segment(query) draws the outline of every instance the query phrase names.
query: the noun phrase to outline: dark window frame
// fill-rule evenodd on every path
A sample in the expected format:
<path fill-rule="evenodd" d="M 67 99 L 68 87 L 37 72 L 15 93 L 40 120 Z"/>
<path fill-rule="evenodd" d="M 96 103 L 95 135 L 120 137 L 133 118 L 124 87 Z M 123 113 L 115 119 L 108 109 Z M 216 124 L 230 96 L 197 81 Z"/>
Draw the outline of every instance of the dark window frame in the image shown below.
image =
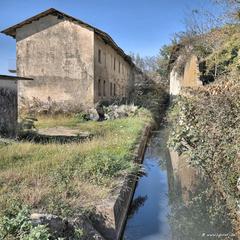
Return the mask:
<path fill-rule="evenodd" d="M 110 86 L 110 96 L 114 95 L 113 94 L 113 85 L 111 81 Z"/>
<path fill-rule="evenodd" d="M 101 97 L 102 96 L 101 91 L 101 79 L 98 79 L 98 96 Z"/>
<path fill-rule="evenodd" d="M 102 63 L 102 54 L 101 49 L 98 49 L 98 62 L 101 63 Z"/>
<path fill-rule="evenodd" d="M 114 96 L 116 96 L 116 84 L 114 82 Z"/>
<path fill-rule="evenodd" d="M 105 98 L 106 94 L 106 81 L 104 79 L 103 84 L 103 95 Z"/>

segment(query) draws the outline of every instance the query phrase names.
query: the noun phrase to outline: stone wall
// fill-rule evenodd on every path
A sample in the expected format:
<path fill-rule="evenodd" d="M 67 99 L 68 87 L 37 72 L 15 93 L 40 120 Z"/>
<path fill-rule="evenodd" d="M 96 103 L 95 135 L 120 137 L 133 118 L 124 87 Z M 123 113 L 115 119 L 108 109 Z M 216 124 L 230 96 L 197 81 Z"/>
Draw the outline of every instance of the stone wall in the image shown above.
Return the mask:
<path fill-rule="evenodd" d="M 189 194 L 196 189 L 195 188 L 195 187 L 198 177 L 196 169 L 189 165 L 188 159 L 184 156 L 179 156 L 177 152 L 176 152 L 171 149 L 169 152 L 170 157 L 171 161 L 171 165 L 172 169 L 169 171 L 173 171 L 174 184 L 174 188 L 170 190 L 172 191 L 176 191 L 176 189 L 181 189 L 181 194 L 182 200 L 186 203 L 188 203 L 189 199 Z"/>
<path fill-rule="evenodd" d="M 94 64 L 95 68 L 94 73 L 94 78 L 95 102 L 99 101 L 101 99 L 111 99 L 115 97 L 128 97 L 130 91 L 133 86 L 134 79 L 132 67 L 121 55 L 108 44 L 103 41 L 99 36 L 95 34 L 94 43 Z M 114 84 L 115 86 L 115 95 L 114 92 Z M 105 93 L 104 90 L 104 84 L 105 86 Z M 99 54 L 101 55 L 99 58 Z"/>
<path fill-rule="evenodd" d="M 174 67 L 171 72 L 170 75 L 170 94 L 174 96 L 174 95 L 178 95 L 180 93 L 181 85 L 180 83 L 182 82 L 182 78 L 183 78 L 178 72 L 175 67 Z"/>
<path fill-rule="evenodd" d="M 5 137 L 15 137 L 16 133 L 17 125 L 17 81 L 11 80 L 1 80 L 0 78 L 0 136 Z"/>
<path fill-rule="evenodd" d="M 192 55 L 187 62 L 184 69 L 184 76 L 181 85 L 183 87 L 194 87 L 202 85 L 202 82 L 200 81 L 199 64 L 198 58 L 194 55 Z"/>
<path fill-rule="evenodd" d="M 50 99 L 59 103 L 69 104 L 79 109 L 93 105 L 93 88 L 94 70 L 93 53 L 94 35 L 93 30 L 83 27 L 76 23 L 63 19 L 59 19 L 57 16 L 49 15 L 17 29 L 16 37 L 17 45 L 17 72 L 18 76 L 33 77 L 34 81 L 24 81 L 19 83 L 19 98 L 24 98 L 30 100 L 34 97 L 44 102 Z"/>
<path fill-rule="evenodd" d="M 199 63 L 198 58 L 194 55 L 192 55 L 185 64 L 184 71 L 181 75 L 177 69 L 176 66 L 178 63 L 178 61 L 181 61 L 181 56 L 177 59 L 175 65 L 172 70 L 170 74 L 170 94 L 174 96 L 175 95 L 179 95 L 179 94 L 181 90 L 182 89 L 186 87 L 197 87 L 202 85 L 202 83 L 200 80 L 199 67 Z"/>

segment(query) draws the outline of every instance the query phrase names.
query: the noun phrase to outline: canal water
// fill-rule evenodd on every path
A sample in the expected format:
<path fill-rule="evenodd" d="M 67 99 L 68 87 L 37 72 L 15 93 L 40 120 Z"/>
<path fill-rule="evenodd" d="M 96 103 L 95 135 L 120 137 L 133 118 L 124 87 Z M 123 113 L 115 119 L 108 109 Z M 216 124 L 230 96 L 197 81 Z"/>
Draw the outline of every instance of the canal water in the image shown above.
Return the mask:
<path fill-rule="evenodd" d="M 234 235 L 225 204 L 221 197 L 213 188 L 211 182 L 200 173 L 191 168 L 185 159 L 180 157 L 174 152 L 170 151 L 167 147 L 167 128 L 162 128 L 159 132 L 154 132 L 145 153 L 143 164 L 145 174 L 139 179 L 129 211 L 127 220 L 123 236 L 123 240 L 175 240 L 236 239 Z"/>

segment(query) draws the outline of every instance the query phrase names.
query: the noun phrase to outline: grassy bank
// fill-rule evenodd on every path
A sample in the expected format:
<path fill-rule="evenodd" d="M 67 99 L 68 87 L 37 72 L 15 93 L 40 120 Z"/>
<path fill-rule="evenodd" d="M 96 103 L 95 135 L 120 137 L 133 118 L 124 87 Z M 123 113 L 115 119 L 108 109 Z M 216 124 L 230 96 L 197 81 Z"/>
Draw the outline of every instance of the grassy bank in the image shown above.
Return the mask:
<path fill-rule="evenodd" d="M 102 200 L 107 198 L 109 194 L 118 184 L 120 178 L 136 168 L 132 160 L 132 155 L 136 144 L 143 128 L 145 124 L 151 122 L 151 115 L 144 110 L 139 112 L 137 116 L 114 120 L 110 120 L 102 122 L 81 122 L 75 117 L 40 118 L 37 124 L 37 128 L 42 128 L 60 126 L 66 126 L 83 131 L 87 131 L 95 135 L 93 140 L 80 143 L 59 144 L 55 143 L 45 144 L 38 144 L 31 142 L 15 142 L 8 145 L 0 145 L 0 215 L 4 215 L 6 209 L 11 208 L 12 204 L 16 203 L 26 205 L 35 211 L 41 211 L 49 213 L 53 213 L 64 217 L 73 216 L 83 210 L 90 209 Z"/>

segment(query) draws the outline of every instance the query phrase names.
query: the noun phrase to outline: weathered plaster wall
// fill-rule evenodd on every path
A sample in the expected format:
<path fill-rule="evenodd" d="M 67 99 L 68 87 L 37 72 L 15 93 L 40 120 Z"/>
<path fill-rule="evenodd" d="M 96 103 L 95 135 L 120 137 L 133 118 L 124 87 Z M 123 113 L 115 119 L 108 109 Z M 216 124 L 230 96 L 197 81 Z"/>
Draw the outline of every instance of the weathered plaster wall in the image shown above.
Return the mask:
<path fill-rule="evenodd" d="M 17 125 L 17 81 L 11 80 L 1 80 L 0 78 L 0 136 L 9 137 L 15 137 L 16 133 Z"/>
<path fill-rule="evenodd" d="M 95 34 L 94 43 L 94 57 L 95 55 L 94 62 L 95 68 L 94 73 L 95 79 L 94 83 L 95 97 L 95 103 L 101 99 L 107 99 L 109 100 L 114 97 L 114 83 L 116 87 L 116 97 L 127 97 L 130 90 L 134 83 L 132 68 L 128 62 L 123 59 L 123 57 L 118 54 L 116 50 L 113 49 L 110 45 L 105 43 L 100 37 Z M 104 80 L 106 83 L 106 96 L 103 95 L 103 84 Z M 99 89 L 98 81 L 101 80 L 101 94 L 99 94 Z M 101 52 L 101 62 L 99 62 L 99 49 Z M 110 90 L 112 83 L 112 95 Z M 114 67 L 114 60 L 115 62 L 115 70 Z M 120 66 L 118 65 L 120 61 Z"/>
<path fill-rule="evenodd" d="M 194 87 L 202 85 L 202 82 L 198 79 L 200 79 L 199 68 L 199 63 L 198 58 L 194 55 L 192 55 L 187 62 L 185 66 L 184 73 L 184 77 L 181 83 L 181 86 L 184 87 Z"/>
<path fill-rule="evenodd" d="M 174 67 L 171 72 L 170 75 L 170 94 L 173 95 L 178 95 L 180 92 L 181 86 L 181 82 L 183 77 L 179 74 L 175 67 Z"/>
<path fill-rule="evenodd" d="M 93 106 L 93 85 L 94 73 L 93 54 L 94 34 L 92 30 L 81 26 L 79 24 L 63 19 L 59 19 L 55 16 L 49 15 L 22 27 L 17 30 L 16 38 L 17 42 L 17 74 L 21 76 L 32 77 L 35 81 L 27 82 L 20 82 L 19 87 L 19 98 L 23 97 L 29 99 L 36 97 L 45 103 L 49 97 L 56 102 L 69 104 L 78 108 L 85 106 Z"/>
<path fill-rule="evenodd" d="M 188 161 L 187 161 L 186 157 L 181 156 L 180 157 L 176 151 L 171 150 L 170 153 L 171 162 L 172 166 L 174 181 L 174 187 L 176 188 L 171 190 L 176 192 L 178 188 L 179 191 L 179 187 L 181 189 L 182 197 L 186 204 L 189 200 L 189 196 L 190 192 L 194 191 L 194 188 L 196 184 L 197 179 L 197 173 L 195 169 L 189 165 Z"/>
<path fill-rule="evenodd" d="M 185 65 L 183 74 L 181 74 L 177 71 L 176 66 L 174 66 L 170 74 L 170 94 L 172 95 L 176 95 L 180 94 L 181 89 L 183 89 L 185 87 L 194 87 L 201 86 L 202 84 L 202 82 L 200 80 L 199 67 L 199 63 L 198 58 L 194 55 L 192 55 L 189 59 Z M 181 55 L 176 62 L 176 64 L 177 64 L 181 57 Z"/>

